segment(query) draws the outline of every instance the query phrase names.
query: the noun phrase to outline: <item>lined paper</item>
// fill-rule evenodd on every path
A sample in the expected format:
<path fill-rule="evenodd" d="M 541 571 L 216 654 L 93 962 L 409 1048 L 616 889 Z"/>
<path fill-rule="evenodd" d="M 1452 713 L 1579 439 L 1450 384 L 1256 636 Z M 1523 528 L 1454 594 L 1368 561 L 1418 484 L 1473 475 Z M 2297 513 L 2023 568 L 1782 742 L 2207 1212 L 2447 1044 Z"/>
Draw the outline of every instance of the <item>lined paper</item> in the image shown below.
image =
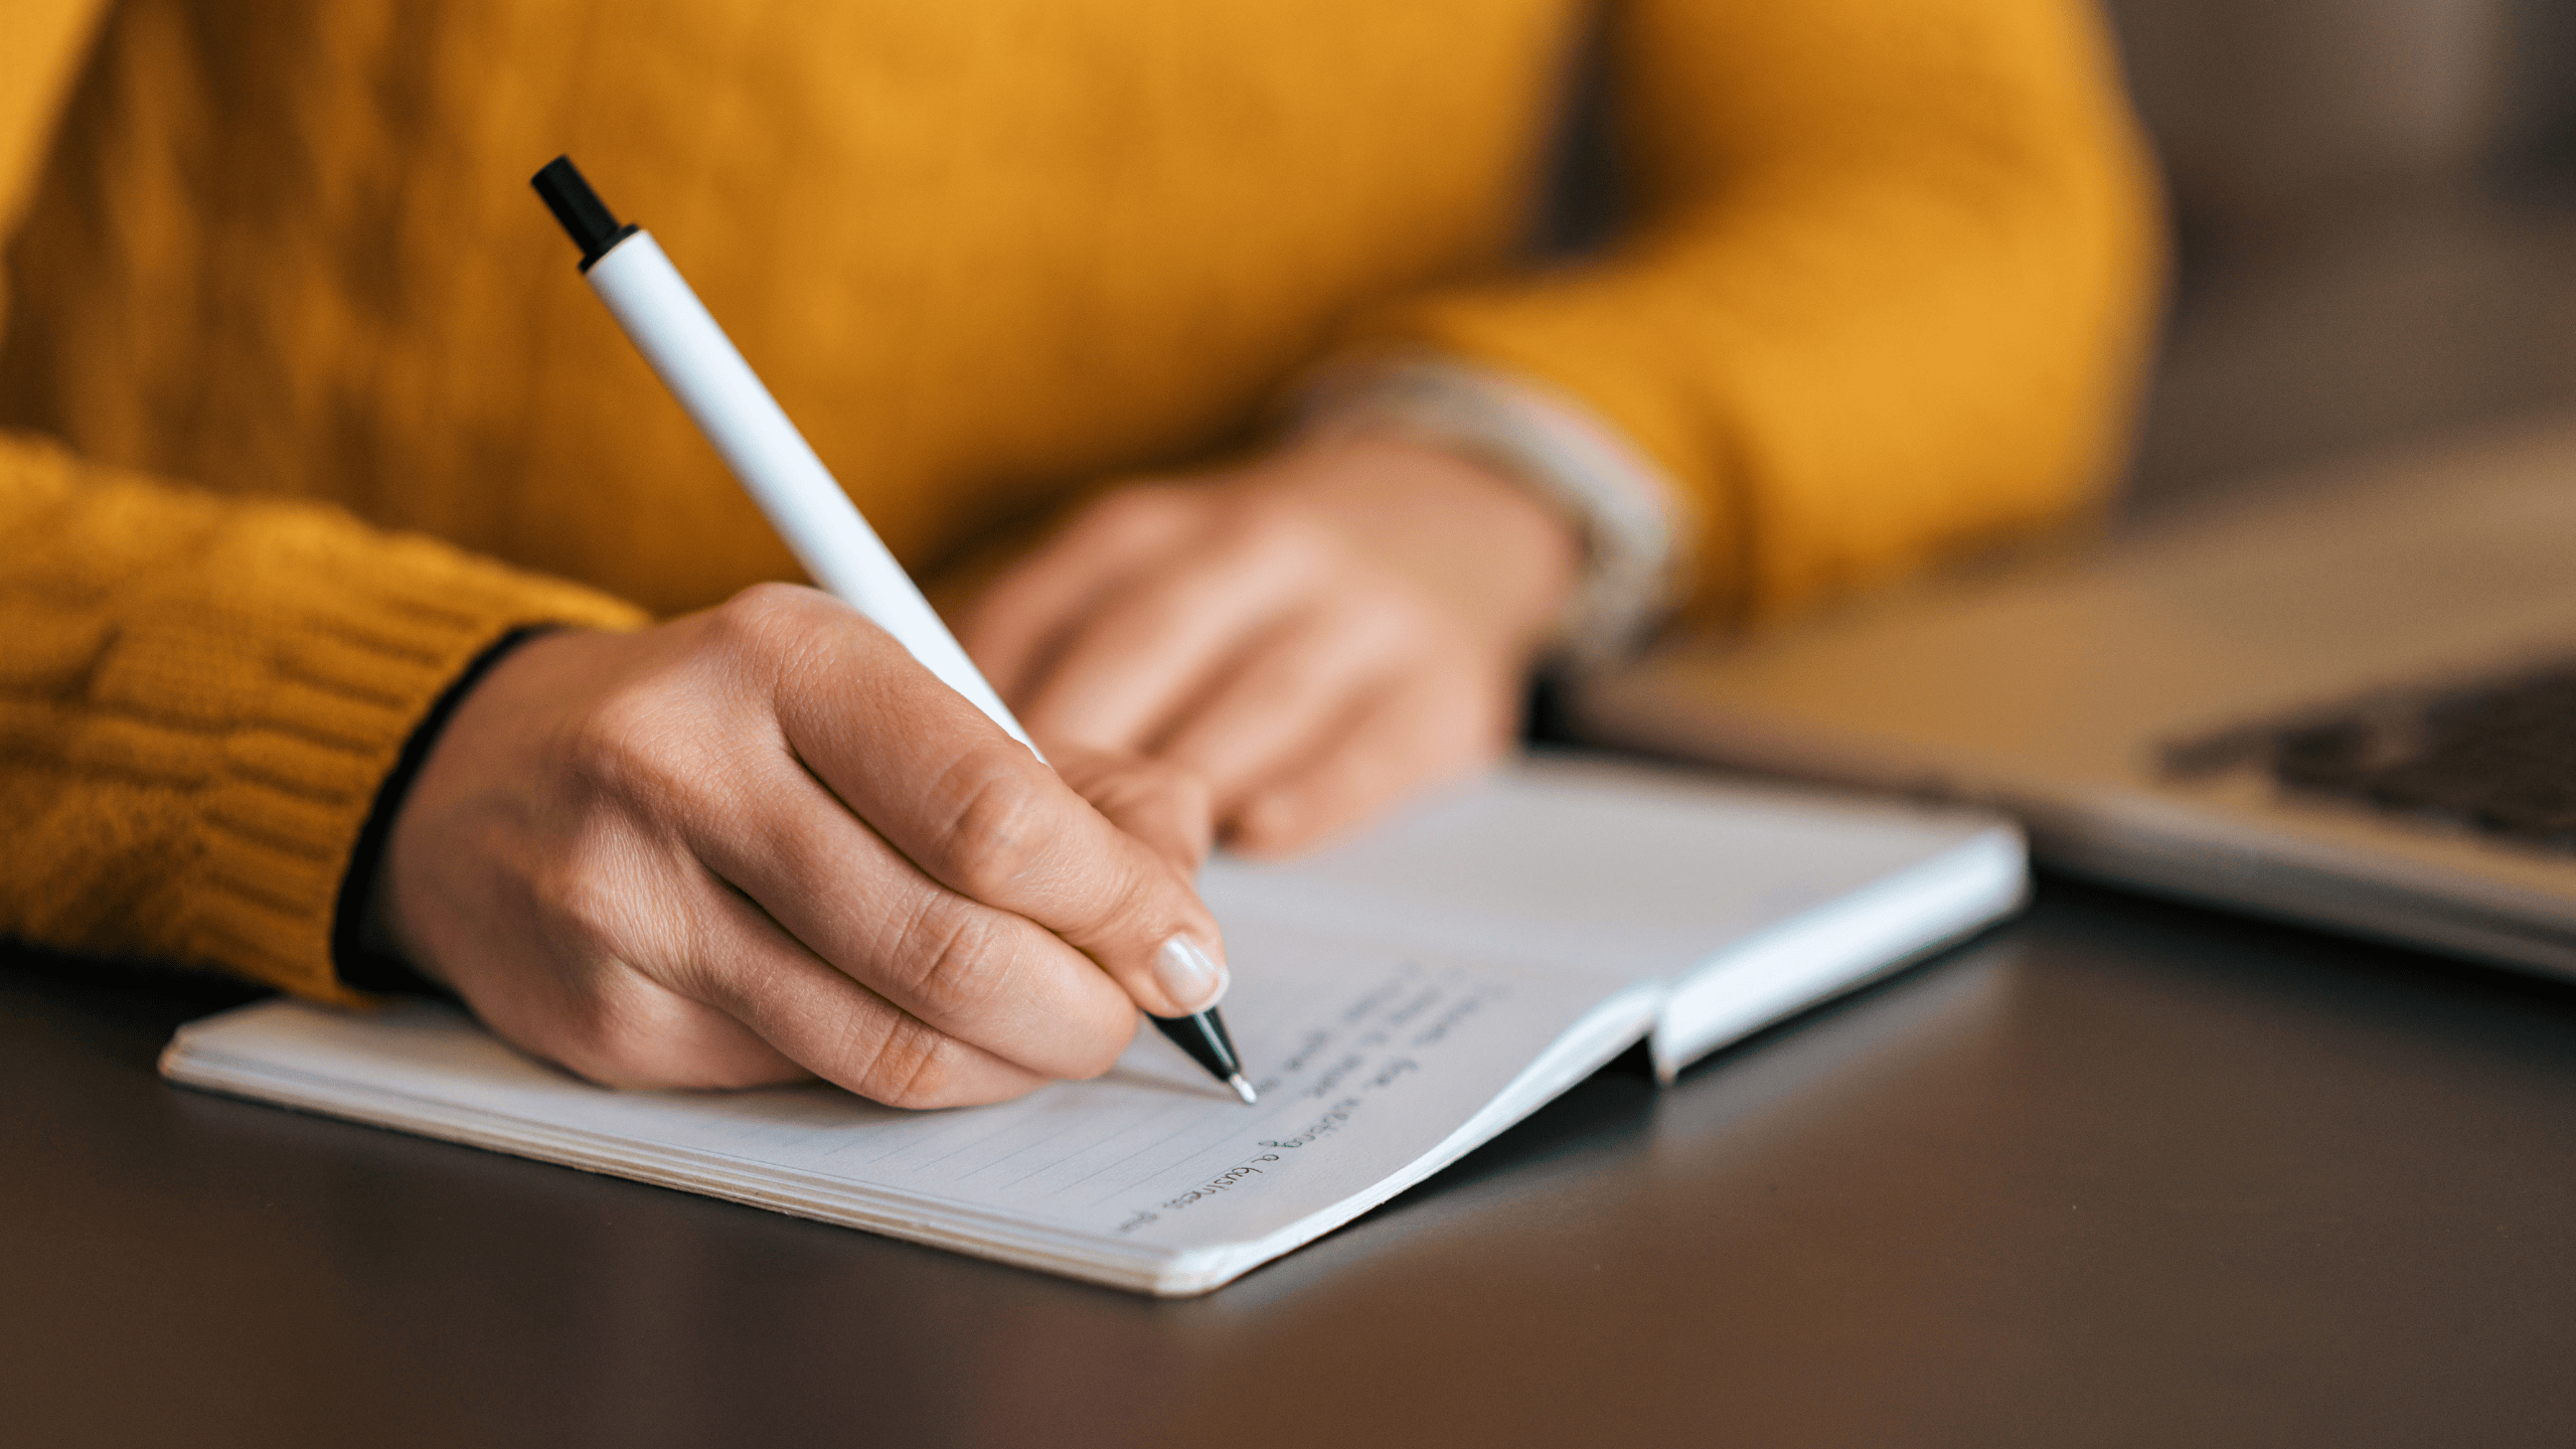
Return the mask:
<path fill-rule="evenodd" d="M 1226 1012 L 1262 1101 L 1251 1109 L 1149 1030 L 1101 1080 L 1053 1085 L 1010 1104 L 934 1112 L 898 1112 L 821 1085 L 737 1093 L 620 1093 L 590 1086 L 506 1048 L 452 1008 L 422 1003 L 357 1014 L 291 1002 L 269 1002 L 184 1029 L 165 1068 L 181 1080 L 609 1171 L 618 1171 L 886 1231 L 961 1225 L 1074 1254 L 1083 1240 L 1114 1256 L 1156 1257 L 1269 1236 L 1397 1175 L 1475 1116 L 1605 998 L 1598 982 L 1336 939 L 1322 932 L 1257 925 L 1228 937 L 1237 983 Z M 1624 1029 L 1631 1039 L 1644 1028 L 1649 1007 Z"/>

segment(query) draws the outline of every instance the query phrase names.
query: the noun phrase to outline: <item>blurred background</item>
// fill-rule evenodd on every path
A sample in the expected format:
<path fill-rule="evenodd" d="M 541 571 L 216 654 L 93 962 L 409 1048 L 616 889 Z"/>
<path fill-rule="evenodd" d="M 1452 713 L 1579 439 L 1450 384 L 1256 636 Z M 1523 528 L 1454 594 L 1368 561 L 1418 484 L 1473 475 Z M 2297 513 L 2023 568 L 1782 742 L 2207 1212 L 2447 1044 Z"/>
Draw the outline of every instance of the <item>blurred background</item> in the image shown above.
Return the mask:
<path fill-rule="evenodd" d="M 2250 486 L 2269 473 L 2576 409 L 2576 0 L 2094 0 L 2107 15 L 2166 176 L 2178 246 L 2163 347 L 2130 473 L 2127 513 L 2144 517 L 2206 489 Z M 1579 252 L 1603 238 L 1617 212 L 1619 192 L 1606 77 L 1596 55 L 1580 76 L 1538 242 L 1544 251 Z"/>
<path fill-rule="evenodd" d="M 2139 511 L 2271 470 L 2576 408 L 2576 4 L 2568 0 L 2108 0 L 2138 105 L 2159 145 L 2175 205 L 2179 250 L 2167 342 L 2133 472 L 2132 497 Z"/>

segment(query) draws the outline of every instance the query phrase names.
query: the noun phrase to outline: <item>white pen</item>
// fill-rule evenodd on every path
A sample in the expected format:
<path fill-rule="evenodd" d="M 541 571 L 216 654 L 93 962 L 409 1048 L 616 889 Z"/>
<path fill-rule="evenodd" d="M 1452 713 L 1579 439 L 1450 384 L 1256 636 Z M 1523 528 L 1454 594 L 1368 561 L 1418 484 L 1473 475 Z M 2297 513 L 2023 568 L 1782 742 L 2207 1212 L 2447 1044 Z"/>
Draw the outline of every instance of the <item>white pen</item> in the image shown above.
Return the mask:
<path fill-rule="evenodd" d="M 559 156 L 534 175 L 531 183 L 582 253 L 581 270 L 592 289 L 754 500 L 812 579 L 883 628 L 929 670 L 1043 760 L 1036 746 L 648 232 L 616 220 L 567 157 Z M 1250 1104 L 1257 1100 L 1214 1008 L 1182 1018 L 1149 1017 L 1163 1033 Z"/>

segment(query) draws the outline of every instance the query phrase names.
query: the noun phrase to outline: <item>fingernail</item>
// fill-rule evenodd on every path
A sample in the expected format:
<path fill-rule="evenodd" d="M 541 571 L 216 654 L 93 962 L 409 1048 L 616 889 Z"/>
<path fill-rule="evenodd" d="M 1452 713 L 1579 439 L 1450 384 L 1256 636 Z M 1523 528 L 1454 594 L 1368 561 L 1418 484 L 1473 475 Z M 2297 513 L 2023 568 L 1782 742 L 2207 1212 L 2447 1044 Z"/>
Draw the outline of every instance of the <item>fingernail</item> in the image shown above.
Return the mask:
<path fill-rule="evenodd" d="M 1176 934 L 1161 944 L 1154 961 L 1154 974 L 1165 995 L 1185 1015 L 1213 1007 L 1223 996 L 1230 981 L 1226 969 L 1215 961 L 1189 936 Z"/>

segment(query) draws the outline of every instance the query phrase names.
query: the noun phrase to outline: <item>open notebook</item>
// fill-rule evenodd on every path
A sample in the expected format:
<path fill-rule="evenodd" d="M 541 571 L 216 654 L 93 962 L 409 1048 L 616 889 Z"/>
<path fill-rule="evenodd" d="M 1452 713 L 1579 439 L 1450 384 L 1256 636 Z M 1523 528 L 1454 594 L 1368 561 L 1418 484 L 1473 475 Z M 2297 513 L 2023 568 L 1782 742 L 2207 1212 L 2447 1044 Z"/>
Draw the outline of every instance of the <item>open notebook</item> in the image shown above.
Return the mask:
<path fill-rule="evenodd" d="M 1151 1031 L 1101 1080 L 1053 1085 L 1013 1104 L 905 1114 L 820 1086 L 722 1094 L 620 1093 L 589 1086 L 507 1049 L 452 1008 L 424 1002 L 353 1014 L 287 1001 L 262 1002 L 184 1027 L 162 1057 L 163 1074 L 184 1083 L 716 1196 L 1165 1296 L 1204 1292 L 1349 1220 L 1452 1162 L 1642 1039 L 1661 1073 L 1971 932 L 2018 907 L 2027 881 L 2020 835 L 1991 817 L 1825 799 L 1596 762 L 1528 761 L 1409 812 L 1359 841 L 1289 865 L 1211 864 L 1201 888 L 1224 926 L 1235 985 L 1225 1010 L 1261 1103 L 1250 1109 Z"/>

